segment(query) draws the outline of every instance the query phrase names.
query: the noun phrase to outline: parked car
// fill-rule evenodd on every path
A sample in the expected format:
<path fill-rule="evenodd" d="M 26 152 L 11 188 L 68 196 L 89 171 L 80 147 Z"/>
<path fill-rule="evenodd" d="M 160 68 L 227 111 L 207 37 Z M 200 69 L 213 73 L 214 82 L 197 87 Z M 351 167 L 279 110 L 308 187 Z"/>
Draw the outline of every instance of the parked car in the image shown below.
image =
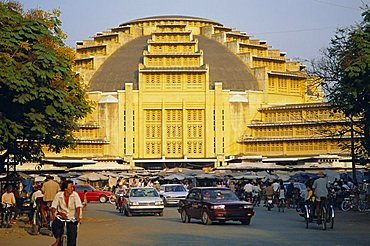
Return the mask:
<path fill-rule="evenodd" d="M 164 206 L 163 202 L 159 194 L 156 189 L 148 187 L 144 188 L 132 188 L 126 196 L 125 194 L 126 201 L 124 205 L 124 212 L 126 216 L 132 216 L 132 214 L 143 213 L 154 213 L 160 215 L 158 216 L 163 216 L 163 212 Z"/>
<path fill-rule="evenodd" d="M 236 221 L 240 221 L 242 224 L 249 225 L 254 214 L 254 207 L 252 203 L 241 201 L 229 188 L 211 187 L 197 187 L 191 189 L 185 200 L 180 200 L 178 211 L 181 215 L 181 219 L 183 223 L 189 223 L 192 218 L 201 219 L 203 224 L 207 225 L 212 224 L 212 221 L 218 221 L 222 224 L 229 220 Z"/>
<path fill-rule="evenodd" d="M 180 184 L 165 184 L 160 187 L 160 195 L 162 198 L 165 206 L 172 205 L 178 205 L 179 201 L 185 199 L 188 193 L 188 192 L 184 185 Z"/>
<path fill-rule="evenodd" d="M 84 193 L 85 189 L 87 191 L 86 195 L 87 199 L 88 202 L 95 201 L 99 201 L 100 203 L 104 203 L 108 201 L 108 198 L 112 195 L 111 192 L 99 190 L 95 189 L 95 188 L 88 184 L 79 184 L 74 186 L 75 191 L 77 192 L 82 202 L 84 199 Z"/>

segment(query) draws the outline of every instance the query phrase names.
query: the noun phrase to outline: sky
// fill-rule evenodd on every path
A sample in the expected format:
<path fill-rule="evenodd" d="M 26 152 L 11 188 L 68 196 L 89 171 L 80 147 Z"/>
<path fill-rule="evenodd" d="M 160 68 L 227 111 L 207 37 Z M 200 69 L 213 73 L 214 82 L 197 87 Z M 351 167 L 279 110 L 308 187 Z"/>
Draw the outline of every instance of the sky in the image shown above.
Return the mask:
<path fill-rule="evenodd" d="M 40 8 L 44 10 L 60 9 L 62 13 L 61 18 L 63 31 L 69 36 L 65 41 L 68 46 L 75 47 L 76 41 L 87 40 L 97 32 L 106 31 L 111 28 L 131 20 L 152 16 L 173 15 L 181 15 L 206 18 L 216 21 L 224 25 L 246 33 L 254 39 L 266 40 L 273 49 L 279 49 L 283 52 L 287 52 L 287 57 L 293 60 L 309 60 L 320 57 L 321 50 L 328 46 L 337 29 L 354 25 L 362 20 L 361 15 L 364 4 L 370 4 L 370 0 L 103 0 L 17 0 L 23 4 L 25 10 L 35 8 Z"/>

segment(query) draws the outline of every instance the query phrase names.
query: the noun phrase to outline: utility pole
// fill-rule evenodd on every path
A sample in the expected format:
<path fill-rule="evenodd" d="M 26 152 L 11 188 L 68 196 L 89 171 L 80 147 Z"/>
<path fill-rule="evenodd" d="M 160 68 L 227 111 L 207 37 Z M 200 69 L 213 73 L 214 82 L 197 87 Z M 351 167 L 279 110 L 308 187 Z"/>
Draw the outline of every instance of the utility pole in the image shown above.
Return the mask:
<path fill-rule="evenodd" d="M 355 155 L 354 132 L 353 119 L 354 118 L 350 117 L 351 125 L 351 153 L 352 169 L 353 181 L 354 185 L 358 186 L 356 171 L 356 160 Z"/>

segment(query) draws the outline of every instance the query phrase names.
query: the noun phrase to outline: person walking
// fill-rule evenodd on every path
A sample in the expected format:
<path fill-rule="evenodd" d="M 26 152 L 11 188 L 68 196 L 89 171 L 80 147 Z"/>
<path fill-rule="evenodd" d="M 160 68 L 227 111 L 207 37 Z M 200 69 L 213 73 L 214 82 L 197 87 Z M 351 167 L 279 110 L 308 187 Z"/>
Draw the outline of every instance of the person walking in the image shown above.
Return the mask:
<path fill-rule="evenodd" d="M 46 181 L 43 185 L 41 189 L 44 195 L 44 197 L 43 199 L 47 206 L 50 207 L 53 200 L 55 196 L 58 192 L 60 189 L 60 187 L 58 183 L 54 181 L 54 177 L 50 175 L 48 177 L 47 175 Z"/>
<path fill-rule="evenodd" d="M 79 197 L 78 193 L 74 191 L 73 182 L 74 181 L 68 180 L 63 183 L 62 187 L 62 191 L 56 194 L 51 206 L 51 213 L 52 228 L 53 234 L 56 240 L 52 246 L 58 246 L 60 243 L 61 237 L 63 233 L 63 222 L 56 217 L 56 215 L 61 216 L 63 220 L 74 220 L 78 223 L 67 222 L 67 232 L 68 240 L 67 245 L 70 246 L 76 245 L 77 233 L 77 225 L 80 221 L 81 215 L 81 210 L 83 206 Z"/>

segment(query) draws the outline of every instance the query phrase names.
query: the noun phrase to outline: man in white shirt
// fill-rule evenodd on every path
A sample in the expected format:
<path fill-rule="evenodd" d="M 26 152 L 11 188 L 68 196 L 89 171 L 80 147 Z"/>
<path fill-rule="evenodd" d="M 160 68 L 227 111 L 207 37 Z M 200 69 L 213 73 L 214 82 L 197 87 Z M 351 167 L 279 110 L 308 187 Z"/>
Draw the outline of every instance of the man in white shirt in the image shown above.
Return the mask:
<path fill-rule="evenodd" d="M 14 216 L 12 220 L 12 223 L 15 223 L 16 218 L 19 212 L 16 206 L 16 201 L 15 196 L 13 192 L 13 187 L 10 185 L 9 185 L 6 190 L 6 192 L 2 195 L 1 202 L 4 208 L 5 207 L 7 203 L 8 204 L 12 206 L 10 209 L 11 212 L 14 213 Z"/>
<path fill-rule="evenodd" d="M 249 180 L 247 180 L 247 182 L 244 187 L 245 196 L 245 200 L 251 202 L 252 202 L 253 196 L 253 194 L 252 194 L 254 186 L 251 184 Z"/>
<path fill-rule="evenodd" d="M 57 193 L 52 203 L 51 208 L 52 213 L 51 220 L 53 221 L 52 225 L 52 229 L 56 242 L 52 245 L 59 245 L 61 236 L 63 232 L 63 222 L 57 218 L 55 220 L 55 214 L 59 215 L 64 219 L 74 220 L 78 223 L 67 222 L 68 245 L 76 245 L 77 231 L 77 225 L 80 221 L 81 209 L 83 206 L 78 194 L 74 190 L 73 181 L 69 180 L 64 182 L 62 186 L 62 192 Z"/>
<path fill-rule="evenodd" d="M 279 183 L 276 179 L 272 185 L 272 187 L 275 195 L 276 193 L 277 195 L 280 185 Z"/>

